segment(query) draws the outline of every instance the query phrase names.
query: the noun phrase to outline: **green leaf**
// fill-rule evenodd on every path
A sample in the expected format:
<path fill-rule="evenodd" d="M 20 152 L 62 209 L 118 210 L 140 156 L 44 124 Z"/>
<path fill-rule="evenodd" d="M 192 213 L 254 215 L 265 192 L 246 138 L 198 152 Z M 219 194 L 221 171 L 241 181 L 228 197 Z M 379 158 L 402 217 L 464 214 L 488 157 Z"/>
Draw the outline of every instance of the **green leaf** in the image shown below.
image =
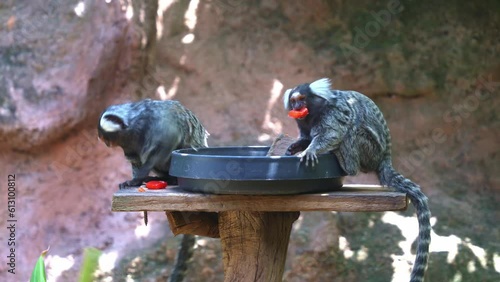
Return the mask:
<path fill-rule="evenodd" d="M 30 282 L 46 282 L 46 275 L 44 262 L 44 258 L 47 252 L 48 252 L 48 248 L 47 250 L 43 251 L 37 261 L 32 273 L 30 280 Z"/>
<path fill-rule="evenodd" d="M 98 266 L 98 259 L 102 252 L 100 250 L 93 248 L 86 248 L 84 251 L 84 256 L 82 266 L 80 270 L 80 273 L 79 282 L 90 282 L 94 281 L 94 273 L 96 270 Z"/>

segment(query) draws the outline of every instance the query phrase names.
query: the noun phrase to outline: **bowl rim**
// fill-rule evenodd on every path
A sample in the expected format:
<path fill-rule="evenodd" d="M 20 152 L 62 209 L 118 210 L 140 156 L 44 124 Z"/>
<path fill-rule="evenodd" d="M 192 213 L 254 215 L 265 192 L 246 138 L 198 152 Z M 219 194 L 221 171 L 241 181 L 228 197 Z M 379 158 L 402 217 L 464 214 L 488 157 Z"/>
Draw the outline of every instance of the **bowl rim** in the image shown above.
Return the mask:
<path fill-rule="evenodd" d="M 188 148 L 173 150 L 172 154 L 180 155 L 184 157 L 197 156 L 195 157 L 218 158 L 245 159 L 295 159 L 300 157 L 294 155 L 290 156 L 284 155 L 269 156 L 265 155 L 260 156 L 238 155 L 227 155 L 195 154 L 185 153 L 188 152 L 194 152 L 213 149 L 221 149 L 225 150 L 246 148 L 251 149 L 260 149 L 264 150 L 265 149 L 269 150 L 271 146 L 252 145 L 254 146 L 222 146 L 214 147 L 192 148 Z M 325 156 L 329 156 L 333 153 L 329 152 L 327 153 L 318 154 L 318 158 Z"/>

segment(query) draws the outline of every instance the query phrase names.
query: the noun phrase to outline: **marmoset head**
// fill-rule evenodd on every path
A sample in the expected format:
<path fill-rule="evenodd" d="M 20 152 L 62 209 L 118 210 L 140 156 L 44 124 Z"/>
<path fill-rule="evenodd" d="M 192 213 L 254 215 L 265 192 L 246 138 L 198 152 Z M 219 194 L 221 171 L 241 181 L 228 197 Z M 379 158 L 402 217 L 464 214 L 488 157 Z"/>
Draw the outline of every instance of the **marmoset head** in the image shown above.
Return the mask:
<path fill-rule="evenodd" d="M 332 98 L 335 96 L 331 90 L 331 84 L 329 78 L 323 78 L 310 83 L 306 83 L 296 86 L 295 88 L 286 90 L 284 97 L 284 106 L 286 110 L 293 111 L 302 111 L 307 107 L 308 112 L 312 113 L 316 112 Z M 305 118 L 305 116 L 298 118 L 300 119 Z"/>
<path fill-rule="evenodd" d="M 101 115 L 98 126 L 98 135 L 99 139 L 105 143 L 109 147 L 121 146 L 120 143 L 122 133 L 129 127 L 125 118 L 127 115 L 129 108 L 129 104 L 123 104 L 121 105 L 114 105 L 107 108 Z"/>
<path fill-rule="evenodd" d="M 106 144 L 106 146 L 111 147 L 117 146 L 116 141 L 118 137 L 120 131 L 125 130 L 126 126 L 120 118 L 114 115 L 102 115 L 98 127 L 98 136 L 100 140 Z"/>

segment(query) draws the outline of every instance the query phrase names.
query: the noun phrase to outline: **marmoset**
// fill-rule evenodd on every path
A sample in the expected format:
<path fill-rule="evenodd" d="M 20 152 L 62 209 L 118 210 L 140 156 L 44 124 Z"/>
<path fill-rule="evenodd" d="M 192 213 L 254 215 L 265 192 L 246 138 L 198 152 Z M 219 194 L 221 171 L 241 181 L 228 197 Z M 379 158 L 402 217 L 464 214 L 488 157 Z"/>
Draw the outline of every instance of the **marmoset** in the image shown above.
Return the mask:
<path fill-rule="evenodd" d="M 122 148 L 126 157 L 132 165 L 132 179 L 119 184 L 119 189 L 138 186 L 156 177 L 150 177 L 149 174 L 152 170 L 160 179 L 165 180 L 171 185 L 177 184 L 177 179 L 169 174 L 170 161 L 172 151 L 183 148 L 197 148 L 208 147 L 207 140 L 209 135 L 197 117 L 189 110 L 176 101 L 163 101 L 147 99 L 138 102 L 113 105 L 107 108 L 101 115 L 98 126 L 98 137 L 109 147 L 118 146 Z M 183 238 L 174 269 L 169 281 L 182 281 L 187 267 L 187 261 L 191 258 L 195 241 L 194 235 L 185 234 Z M 144 212 L 144 220 L 147 225 L 147 212 Z"/>
<path fill-rule="evenodd" d="M 299 85 L 292 89 L 285 90 L 284 99 L 284 107 L 294 114 L 300 133 L 300 138 L 287 149 L 287 155 L 297 155 L 305 164 L 314 166 L 318 161 L 317 154 L 331 152 L 338 158 L 340 165 L 348 175 L 355 175 L 359 172 L 376 172 L 381 184 L 392 188 L 407 195 L 416 209 L 419 226 L 418 242 L 415 261 L 410 281 L 415 282 L 422 281 L 426 270 L 429 253 L 431 227 L 430 222 L 430 212 L 427 198 L 421 191 L 419 186 L 403 176 L 393 168 L 391 154 L 391 139 L 388 127 L 382 113 L 373 101 L 363 94 L 353 91 L 347 91 L 333 90 L 329 79 L 324 78 L 313 82 Z"/>
<path fill-rule="evenodd" d="M 170 160 L 172 151 L 183 148 L 195 148 L 208 147 L 207 143 L 208 133 L 195 115 L 189 110 L 176 101 L 163 101 L 146 99 L 141 101 L 110 106 L 103 112 L 99 120 L 98 129 L 99 138 L 109 147 L 118 146 L 122 148 L 126 157 L 132 165 L 132 179 L 119 184 L 120 188 L 139 186 L 144 182 L 154 178 L 148 176 L 152 170 L 159 178 L 169 181 L 169 184 L 177 184 L 175 179 L 169 175 Z"/>

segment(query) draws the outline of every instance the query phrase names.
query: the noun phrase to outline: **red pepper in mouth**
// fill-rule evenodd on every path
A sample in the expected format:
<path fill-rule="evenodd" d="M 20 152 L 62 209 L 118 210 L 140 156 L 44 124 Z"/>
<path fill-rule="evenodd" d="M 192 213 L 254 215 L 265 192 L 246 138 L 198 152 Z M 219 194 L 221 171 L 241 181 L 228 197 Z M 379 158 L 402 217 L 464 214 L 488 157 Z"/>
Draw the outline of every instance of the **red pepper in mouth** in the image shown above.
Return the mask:
<path fill-rule="evenodd" d="M 303 118 L 309 114 L 307 107 L 305 107 L 299 110 L 290 110 L 288 114 L 288 116 L 295 119 L 302 118 Z"/>

